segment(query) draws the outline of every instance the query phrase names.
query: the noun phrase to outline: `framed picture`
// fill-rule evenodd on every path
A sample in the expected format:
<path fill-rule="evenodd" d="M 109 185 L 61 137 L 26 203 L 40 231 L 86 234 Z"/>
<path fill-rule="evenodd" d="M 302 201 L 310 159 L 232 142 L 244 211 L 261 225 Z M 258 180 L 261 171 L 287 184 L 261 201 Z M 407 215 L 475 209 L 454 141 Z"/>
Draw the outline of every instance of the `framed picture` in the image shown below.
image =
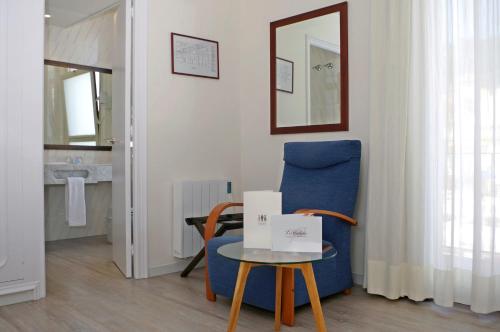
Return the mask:
<path fill-rule="evenodd" d="M 294 70 L 294 63 L 291 61 L 282 58 L 276 57 L 276 90 L 293 94 Z"/>
<path fill-rule="evenodd" d="M 171 33 L 171 51 L 172 73 L 176 74 L 217 79 L 219 79 L 219 57 L 218 42 L 214 41 L 175 33 Z"/>

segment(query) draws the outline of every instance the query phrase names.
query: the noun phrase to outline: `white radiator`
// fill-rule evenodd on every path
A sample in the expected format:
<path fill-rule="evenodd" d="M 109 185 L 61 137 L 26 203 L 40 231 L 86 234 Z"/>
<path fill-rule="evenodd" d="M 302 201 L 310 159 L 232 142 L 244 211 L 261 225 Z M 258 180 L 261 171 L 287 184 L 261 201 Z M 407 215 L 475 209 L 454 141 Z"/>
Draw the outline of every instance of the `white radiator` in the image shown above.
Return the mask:
<path fill-rule="evenodd" d="M 197 229 L 193 226 L 188 226 L 185 222 L 185 218 L 207 216 L 215 205 L 219 203 L 232 201 L 231 188 L 231 180 L 211 180 L 209 181 L 181 181 L 174 183 L 174 198 L 173 207 L 174 213 L 173 246 L 174 256 L 180 258 L 185 258 L 194 256 L 203 248 L 204 242 Z M 225 213 L 231 213 L 230 210 Z"/>

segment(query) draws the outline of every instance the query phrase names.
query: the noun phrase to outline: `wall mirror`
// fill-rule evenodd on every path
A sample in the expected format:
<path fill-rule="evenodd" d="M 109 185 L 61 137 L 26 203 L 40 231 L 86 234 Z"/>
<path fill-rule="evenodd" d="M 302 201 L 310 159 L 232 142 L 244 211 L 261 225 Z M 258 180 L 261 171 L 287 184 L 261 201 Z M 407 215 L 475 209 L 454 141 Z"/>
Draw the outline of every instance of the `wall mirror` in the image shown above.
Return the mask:
<path fill-rule="evenodd" d="M 108 69 L 91 67 L 74 64 L 45 60 L 45 92 L 44 119 L 44 143 L 45 149 L 72 149 L 95 150 L 111 150 L 111 144 L 110 140 L 112 127 L 112 71 Z"/>
<path fill-rule="evenodd" d="M 347 2 L 337 4 L 270 23 L 271 113 L 271 134 L 279 134 L 336 131 L 348 131 L 348 59 Z"/>

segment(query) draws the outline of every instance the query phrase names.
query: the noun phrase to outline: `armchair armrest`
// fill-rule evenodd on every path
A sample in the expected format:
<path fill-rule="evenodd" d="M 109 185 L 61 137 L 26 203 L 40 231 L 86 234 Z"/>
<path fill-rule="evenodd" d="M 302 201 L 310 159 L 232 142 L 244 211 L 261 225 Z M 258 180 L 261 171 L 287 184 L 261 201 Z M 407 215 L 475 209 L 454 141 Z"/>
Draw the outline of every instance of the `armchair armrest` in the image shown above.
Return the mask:
<path fill-rule="evenodd" d="M 314 214 L 325 215 L 339 218 L 340 220 L 348 223 L 352 225 L 356 225 L 359 223 L 354 219 L 352 218 L 340 213 L 327 210 L 311 209 L 302 209 L 295 211 L 295 214 Z"/>
<path fill-rule="evenodd" d="M 211 288 L 208 271 L 208 241 L 213 238 L 215 232 L 216 224 L 219 218 L 223 211 L 230 207 L 243 206 L 243 203 L 225 202 L 217 205 L 212 209 L 207 219 L 205 226 L 204 236 L 205 244 L 205 283 L 206 295 L 207 299 L 211 301 L 215 301 L 216 297 Z"/>
<path fill-rule="evenodd" d="M 210 213 L 207 219 L 205 226 L 204 236 L 205 244 L 214 236 L 216 225 L 219 218 L 222 213 L 227 209 L 231 207 L 243 206 L 243 203 L 229 202 L 223 202 L 225 203 L 220 203 L 213 208 Z"/>

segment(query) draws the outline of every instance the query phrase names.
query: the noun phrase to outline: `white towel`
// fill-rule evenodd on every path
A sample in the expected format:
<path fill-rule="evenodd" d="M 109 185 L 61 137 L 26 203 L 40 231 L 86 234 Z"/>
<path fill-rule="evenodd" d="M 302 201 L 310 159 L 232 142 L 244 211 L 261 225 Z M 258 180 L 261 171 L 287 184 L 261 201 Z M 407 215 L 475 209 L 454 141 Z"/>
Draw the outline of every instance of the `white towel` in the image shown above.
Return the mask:
<path fill-rule="evenodd" d="M 68 177 L 66 187 L 66 219 L 70 227 L 86 226 L 86 216 L 85 193 L 85 182 L 84 178 L 78 177 Z"/>

